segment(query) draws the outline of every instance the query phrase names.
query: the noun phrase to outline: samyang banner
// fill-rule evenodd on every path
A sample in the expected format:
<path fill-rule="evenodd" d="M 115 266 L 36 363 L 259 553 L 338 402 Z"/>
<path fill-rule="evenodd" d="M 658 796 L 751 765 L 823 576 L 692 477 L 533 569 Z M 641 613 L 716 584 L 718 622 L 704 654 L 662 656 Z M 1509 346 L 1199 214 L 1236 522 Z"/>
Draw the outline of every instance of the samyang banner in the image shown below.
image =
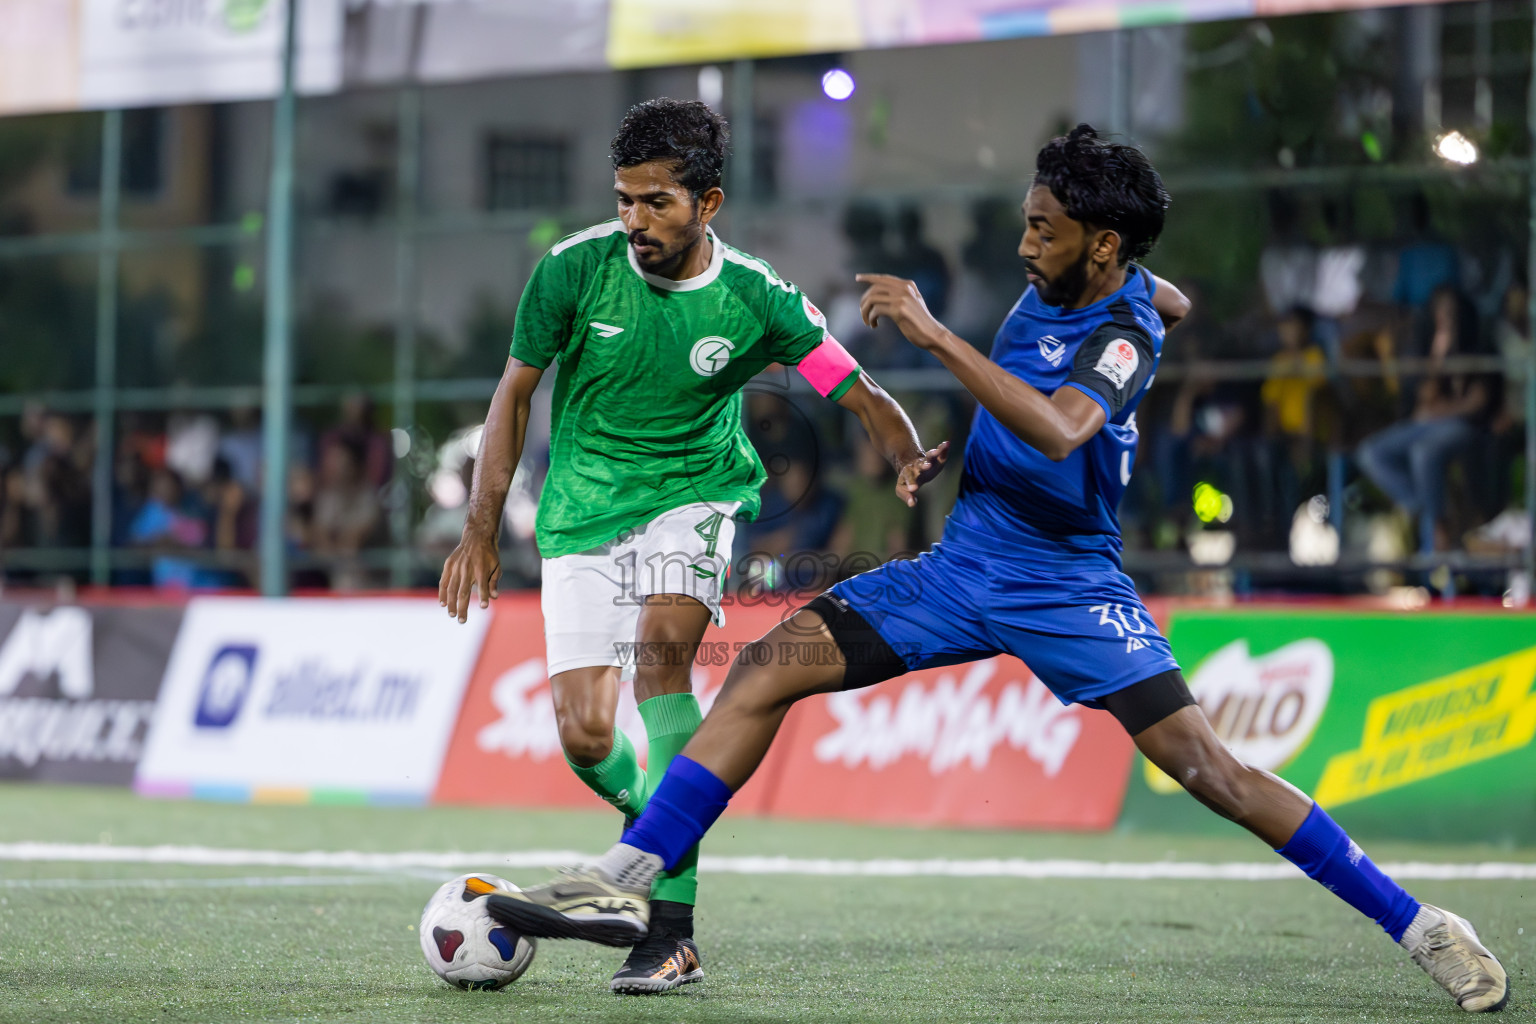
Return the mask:
<path fill-rule="evenodd" d="M 1131 741 L 1108 713 L 1060 704 L 1026 666 L 1012 657 L 997 657 L 965 665 L 912 673 L 868 689 L 809 698 L 793 708 L 764 763 L 732 804 L 732 811 L 788 817 L 908 824 L 1041 828 L 1100 829 L 1111 827 L 1119 814 L 1132 754 Z M 561 752 L 551 700 L 537 597 L 507 595 L 496 602 L 494 618 L 461 711 L 434 796 L 436 801 L 487 805 L 597 807 L 597 798 L 574 777 Z M 735 656 L 800 604 L 771 594 L 762 603 L 727 602 L 725 627 L 709 630 L 693 669 L 694 690 L 708 710 Z M 644 730 L 628 685 L 622 687 L 618 724 L 644 751 Z M 763 653 L 786 664 L 807 654 L 794 644 Z"/>

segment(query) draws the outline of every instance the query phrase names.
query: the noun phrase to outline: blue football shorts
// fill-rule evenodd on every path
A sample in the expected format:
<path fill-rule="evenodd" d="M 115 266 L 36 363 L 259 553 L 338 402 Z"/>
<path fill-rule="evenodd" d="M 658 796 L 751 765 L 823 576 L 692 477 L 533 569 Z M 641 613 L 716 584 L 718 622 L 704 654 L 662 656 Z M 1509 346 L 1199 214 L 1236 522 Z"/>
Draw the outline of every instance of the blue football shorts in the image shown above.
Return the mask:
<path fill-rule="evenodd" d="M 833 586 L 830 592 L 860 614 L 905 662 L 908 671 L 974 661 L 1005 653 L 1019 658 L 1063 703 L 1102 707 L 1097 699 L 1178 667 L 1167 640 L 1161 635 L 1127 576 L 1104 557 L 1065 559 L 1057 553 L 1033 561 L 1027 551 L 1005 560 L 968 544 L 939 543 L 916 559 L 893 561 Z"/>

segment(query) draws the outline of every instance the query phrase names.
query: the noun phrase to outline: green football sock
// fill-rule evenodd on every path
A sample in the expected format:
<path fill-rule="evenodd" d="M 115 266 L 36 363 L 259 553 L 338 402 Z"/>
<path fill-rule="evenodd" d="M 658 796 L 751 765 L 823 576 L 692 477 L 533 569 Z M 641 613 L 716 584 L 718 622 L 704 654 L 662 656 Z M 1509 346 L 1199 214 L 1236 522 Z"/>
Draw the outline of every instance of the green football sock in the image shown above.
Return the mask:
<path fill-rule="evenodd" d="M 638 709 L 647 729 L 649 744 L 646 773 L 648 788 L 653 789 L 659 783 L 671 761 L 682 750 L 701 724 L 702 716 L 697 699 L 690 692 L 659 695 L 638 705 Z M 692 906 L 696 901 L 698 848 L 694 847 L 672 869 L 658 876 L 653 885 L 651 900 L 665 900 Z"/>
<path fill-rule="evenodd" d="M 598 764 L 588 767 L 579 766 L 566 759 L 574 772 L 588 788 L 632 819 L 639 816 L 648 798 L 647 773 L 640 768 L 634 747 L 623 732 L 616 727 L 612 751 Z"/>

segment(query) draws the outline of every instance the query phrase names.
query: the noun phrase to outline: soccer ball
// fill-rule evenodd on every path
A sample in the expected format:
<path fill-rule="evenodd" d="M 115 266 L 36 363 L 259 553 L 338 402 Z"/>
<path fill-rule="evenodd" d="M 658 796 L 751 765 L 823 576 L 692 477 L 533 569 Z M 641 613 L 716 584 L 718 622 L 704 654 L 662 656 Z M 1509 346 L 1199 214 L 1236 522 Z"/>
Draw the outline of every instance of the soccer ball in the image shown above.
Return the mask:
<path fill-rule="evenodd" d="M 422 951 L 430 968 L 450 985 L 469 990 L 497 990 L 511 983 L 525 972 L 533 960 L 536 947 L 533 940 L 517 934 L 490 917 L 485 908 L 485 896 L 496 891 L 517 891 L 517 887 L 504 879 L 484 872 L 458 876 L 440 887 L 426 905 L 418 929 Z"/>

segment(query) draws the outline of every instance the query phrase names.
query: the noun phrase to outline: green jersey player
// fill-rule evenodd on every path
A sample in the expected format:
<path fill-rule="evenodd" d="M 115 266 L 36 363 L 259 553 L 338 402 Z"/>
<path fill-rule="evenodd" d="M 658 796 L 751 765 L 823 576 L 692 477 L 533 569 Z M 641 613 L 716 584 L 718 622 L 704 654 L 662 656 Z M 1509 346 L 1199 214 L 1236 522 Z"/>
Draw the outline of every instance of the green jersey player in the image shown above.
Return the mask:
<path fill-rule="evenodd" d="M 500 569 L 497 540 L 501 510 L 524 443 L 533 391 L 547 367 L 559 363 L 551 417 L 551 463 L 537 512 L 547 662 L 562 748 L 577 777 L 630 819 L 639 816 L 651 788 L 702 721 L 688 671 L 709 621 L 717 621 L 736 521 L 756 516 L 765 470 L 741 427 L 742 387 L 771 364 L 796 366 L 819 392 L 856 414 L 874 443 L 897 470 L 896 496 L 908 504 L 945 461 L 946 445 L 924 452 L 904 411 L 869 379 L 827 331 L 825 319 L 807 297 L 764 262 L 725 245 L 709 226 L 725 199 L 720 183 L 729 130 L 723 119 L 702 103 L 657 99 L 631 108 L 611 145 L 619 217 L 567 237 L 540 260 L 520 300 L 509 361 L 488 413 L 462 540 L 444 565 L 439 602 L 463 622 L 476 588 L 483 609 L 496 594 Z M 696 850 L 654 884 L 651 931 L 609 983 L 617 993 L 660 992 L 703 977 L 693 933 Z M 632 744 L 614 725 L 621 672 L 629 668 L 650 748 L 641 770 Z"/>

